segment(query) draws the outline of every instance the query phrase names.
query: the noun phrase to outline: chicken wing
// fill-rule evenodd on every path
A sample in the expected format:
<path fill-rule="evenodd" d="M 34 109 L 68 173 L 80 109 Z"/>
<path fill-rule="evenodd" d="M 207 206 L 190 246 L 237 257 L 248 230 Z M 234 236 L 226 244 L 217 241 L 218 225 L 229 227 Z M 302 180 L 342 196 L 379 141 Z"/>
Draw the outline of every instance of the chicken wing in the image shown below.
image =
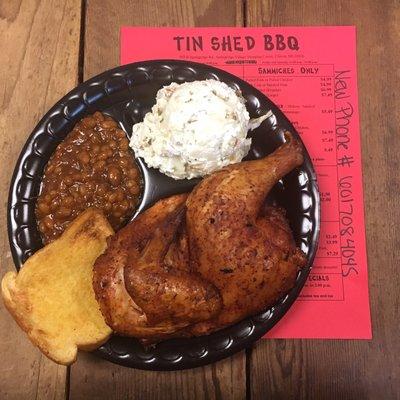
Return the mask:
<path fill-rule="evenodd" d="M 147 317 L 143 311 L 134 301 L 126 290 L 124 276 L 124 269 L 127 264 L 130 253 L 142 251 L 148 241 L 152 236 L 157 227 L 172 213 L 184 204 L 187 194 L 169 197 L 160 201 L 142 214 L 135 220 L 109 239 L 107 251 L 96 260 L 93 271 L 93 288 L 102 313 L 108 325 L 116 332 L 122 335 L 144 338 L 150 337 L 155 338 L 167 336 L 187 326 L 190 322 L 148 324 Z M 186 269 L 189 261 L 185 236 L 176 239 L 165 258 L 177 268 Z"/>
<path fill-rule="evenodd" d="M 146 316 L 149 324 L 158 324 L 162 322 L 183 323 L 189 324 L 210 319 L 218 314 L 222 306 L 220 294 L 212 284 L 195 272 L 164 265 L 164 260 L 187 208 L 183 204 L 173 212 L 169 214 L 155 231 L 142 252 L 137 251 L 131 252 L 124 270 L 125 284 L 127 290 L 136 303 L 142 309 Z"/>

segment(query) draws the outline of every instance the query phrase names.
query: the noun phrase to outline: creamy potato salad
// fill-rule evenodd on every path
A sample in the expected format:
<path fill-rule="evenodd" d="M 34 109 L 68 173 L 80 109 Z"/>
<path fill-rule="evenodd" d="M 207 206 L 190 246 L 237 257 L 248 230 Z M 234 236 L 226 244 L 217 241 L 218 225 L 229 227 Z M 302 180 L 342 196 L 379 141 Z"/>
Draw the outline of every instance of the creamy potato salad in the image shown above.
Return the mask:
<path fill-rule="evenodd" d="M 209 80 L 189 82 L 181 84 L 173 83 L 159 90 L 156 97 L 156 104 L 152 107 L 152 111 L 146 114 L 143 121 L 133 126 L 130 146 L 134 151 L 136 156 L 144 159 L 148 166 L 157 168 L 165 174 L 176 179 L 192 178 L 205 176 L 230 164 L 240 162 L 248 153 L 251 143 L 251 139 L 247 137 L 248 130 L 255 129 L 268 117 L 270 113 L 251 120 L 245 106 L 245 101 L 241 94 L 221 81 Z"/>

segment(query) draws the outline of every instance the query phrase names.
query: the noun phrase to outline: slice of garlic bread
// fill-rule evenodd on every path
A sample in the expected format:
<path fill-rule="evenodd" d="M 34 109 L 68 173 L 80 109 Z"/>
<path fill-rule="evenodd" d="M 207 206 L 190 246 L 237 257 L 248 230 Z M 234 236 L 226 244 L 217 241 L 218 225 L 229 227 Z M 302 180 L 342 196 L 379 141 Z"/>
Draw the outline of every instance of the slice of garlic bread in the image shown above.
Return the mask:
<path fill-rule="evenodd" d="M 61 237 L 40 250 L 27 260 L 19 272 L 8 272 L 4 277 L 1 284 L 2 295 L 7 308 L 21 328 L 27 333 L 30 340 L 48 357 L 58 363 L 66 365 L 73 363 L 76 359 L 78 349 L 90 351 L 98 347 L 108 339 L 112 330 L 106 325 L 95 297 L 92 285 L 92 268 L 96 259 L 107 247 L 106 238 L 113 234 L 113 229 L 100 211 L 93 209 L 88 209 L 77 217 L 64 232 Z"/>

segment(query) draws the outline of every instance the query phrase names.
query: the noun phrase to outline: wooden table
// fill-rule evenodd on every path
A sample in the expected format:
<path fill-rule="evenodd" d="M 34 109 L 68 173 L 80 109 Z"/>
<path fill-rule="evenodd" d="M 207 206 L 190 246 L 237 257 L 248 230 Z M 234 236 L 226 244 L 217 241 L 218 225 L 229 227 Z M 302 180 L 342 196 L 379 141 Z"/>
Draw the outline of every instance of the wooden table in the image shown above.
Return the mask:
<path fill-rule="evenodd" d="M 80 354 L 78 362 L 69 368 L 59 366 L 46 359 L 28 341 L 0 304 L 0 399 L 245 399 L 400 399 L 400 341 L 399 337 L 400 271 L 400 206 L 400 147 L 399 116 L 400 4 L 398 0 L 242 0 L 23 0 L 2 0 L 0 4 L 0 179 L 1 200 L 0 273 L 13 269 L 6 231 L 6 211 L 7 193 L 12 171 L 21 148 L 34 125 L 52 104 L 80 82 L 119 64 L 119 26 L 124 25 L 170 26 L 248 26 L 301 25 L 356 25 L 358 34 L 358 67 L 366 221 L 369 267 L 369 281 L 374 337 L 372 341 L 334 340 L 260 340 L 254 347 L 231 358 L 209 366 L 180 372 L 146 372 L 128 369 L 105 362 L 89 354 Z"/>

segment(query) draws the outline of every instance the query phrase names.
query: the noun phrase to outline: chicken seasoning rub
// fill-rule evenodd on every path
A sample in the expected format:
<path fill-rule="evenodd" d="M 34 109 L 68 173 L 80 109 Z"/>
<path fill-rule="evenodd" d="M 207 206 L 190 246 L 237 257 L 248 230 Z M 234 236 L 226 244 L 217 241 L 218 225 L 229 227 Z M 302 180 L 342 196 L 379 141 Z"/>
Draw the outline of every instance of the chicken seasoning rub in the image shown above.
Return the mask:
<path fill-rule="evenodd" d="M 57 238 L 77 215 L 89 207 L 96 207 L 102 210 L 115 230 L 119 229 L 130 217 L 138 202 L 142 186 L 140 173 L 129 149 L 129 144 L 124 131 L 118 128 L 117 124 L 112 118 L 97 112 L 90 116 L 86 117 L 80 121 L 57 148 L 48 163 L 44 174 L 41 193 L 38 198 L 35 210 L 39 228 L 44 244 L 48 243 Z"/>

